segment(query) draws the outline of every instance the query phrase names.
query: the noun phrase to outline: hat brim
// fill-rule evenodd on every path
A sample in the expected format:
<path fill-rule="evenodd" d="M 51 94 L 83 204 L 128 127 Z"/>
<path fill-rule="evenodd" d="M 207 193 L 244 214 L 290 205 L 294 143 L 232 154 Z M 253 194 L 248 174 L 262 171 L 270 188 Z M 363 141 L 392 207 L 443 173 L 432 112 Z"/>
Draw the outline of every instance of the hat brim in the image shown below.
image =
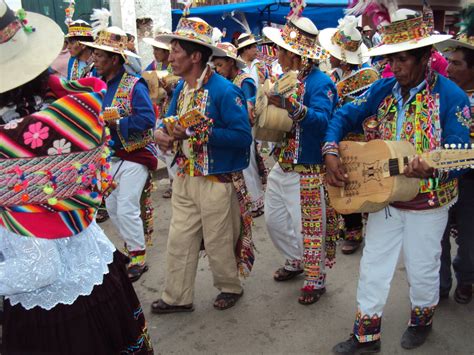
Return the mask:
<path fill-rule="evenodd" d="M 161 35 L 157 35 L 156 39 L 163 42 L 167 44 L 169 44 L 174 40 L 181 40 L 195 43 L 203 46 L 208 48 L 212 50 L 212 56 L 218 56 L 222 57 L 226 56 L 226 52 L 210 44 L 208 44 L 198 39 L 190 39 L 190 38 L 179 35 L 171 34 L 165 34 Z"/>
<path fill-rule="evenodd" d="M 303 53 L 293 48 L 285 42 L 281 35 L 280 29 L 272 27 L 264 27 L 262 31 L 267 38 L 274 43 L 280 47 L 285 49 L 300 56 L 303 56 L 312 59 L 317 60 L 321 58 L 321 55 L 317 55 L 316 51 L 311 50 L 312 54 Z"/>
<path fill-rule="evenodd" d="M 430 37 L 424 38 L 417 41 L 415 40 L 394 44 L 383 44 L 377 47 L 370 48 L 368 52 L 370 56 L 379 56 L 401 52 L 415 49 L 427 46 L 433 45 L 437 43 L 443 42 L 452 38 L 452 35 L 431 35 Z"/>
<path fill-rule="evenodd" d="M 226 54 L 221 56 L 213 55 L 211 59 L 212 60 L 219 58 L 228 58 L 232 59 L 236 61 L 236 64 L 239 69 L 243 69 L 247 67 L 247 64 L 241 59 L 240 58 L 231 56 L 225 53 Z"/>
<path fill-rule="evenodd" d="M 93 35 L 88 36 L 90 35 L 83 36 L 73 35 L 72 35 L 68 33 L 69 34 L 64 35 L 64 38 L 68 38 L 79 37 L 87 37 L 94 38 Z"/>
<path fill-rule="evenodd" d="M 362 43 L 356 52 L 344 50 L 344 57 L 342 53 L 343 49 L 339 46 L 332 43 L 332 38 L 338 29 L 336 28 L 328 28 L 320 31 L 319 38 L 320 45 L 334 57 L 342 61 L 345 56 L 345 62 L 350 64 L 359 65 L 367 62 L 370 58 L 368 53 L 368 49 L 366 45 Z M 360 58 L 362 61 L 361 63 Z"/>
<path fill-rule="evenodd" d="M 143 40 L 145 43 L 150 45 L 154 47 L 169 51 L 169 46 L 170 45 L 159 42 L 152 38 L 143 38 Z"/>
<path fill-rule="evenodd" d="M 102 50 L 113 53 L 137 58 L 141 58 L 140 56 L 128 50 L 123 50 L 125 51 L 121 52 L 114 48 L 106 45 L 99 45 L 93 42 L 83 42 L 81 41 L 80 43 L 92 48 Z"/>
<path fill-rule="evenodd" d="M 19 53 L 5 62 L 0 64 L 1 75 L 0 86 L 0 93 L 6 92 L 30 81 L 46 70 L 58 56 L 64 44 L 64 34 L 58 25 L 52 20 L 45 16 L 27 11 L 26 17 L 30 26 L 37 29 L 33 32 L 26 34 L 26 45 Z"/>
<path fill-rule="evenodd" d="M 254 44 L 258 44 L 261 42 L 255 39 L 251 39 L 249 40 L 244 42 L 236 48 L 239 50 L 252 45 Z"/>
<path fill-rule="evenodd" d="M 435 46 L 437 50 L 444 53 L 445 52 L 451 52 L 455 50 L 456 48 L 461 47 L 467 48 L 473 50 L 474 50 L 474 45 L 472 45 L 466 42 L 461 41 L 454 39 L 449 39 L 449 40 L 438 43 Z"/>

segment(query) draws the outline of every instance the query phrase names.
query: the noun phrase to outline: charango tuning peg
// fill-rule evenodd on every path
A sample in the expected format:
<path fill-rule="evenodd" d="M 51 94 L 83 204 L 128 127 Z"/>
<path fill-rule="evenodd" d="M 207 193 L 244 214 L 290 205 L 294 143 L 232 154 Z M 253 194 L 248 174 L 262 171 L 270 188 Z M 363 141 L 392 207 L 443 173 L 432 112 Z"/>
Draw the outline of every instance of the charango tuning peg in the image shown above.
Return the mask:
<path fill-rule="evenodd" d="M 457 148 L 456 147 L 456 144 L 452 143 L 451 145 L 450 143 L 450 148 L 453 149 Z"/>
<path fill-rule="evenodd" d="M 464 146 L 465 149 L 468 149 L 469 148 L 469 144 L 467 143 L 465 143 Z"/>
<path fill-rule="evenodd" d="M 449 144 L 444 144 L 444 148 L 447 149 L 449 149 Z"/>

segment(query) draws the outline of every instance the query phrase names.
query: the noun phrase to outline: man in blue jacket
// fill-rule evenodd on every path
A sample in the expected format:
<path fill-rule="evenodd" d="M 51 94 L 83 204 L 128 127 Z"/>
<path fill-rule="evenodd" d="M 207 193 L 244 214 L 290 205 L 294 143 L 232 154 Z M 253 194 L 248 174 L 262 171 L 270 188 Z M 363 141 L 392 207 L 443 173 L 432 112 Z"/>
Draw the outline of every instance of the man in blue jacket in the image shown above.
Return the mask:
<path fill-rule="evenodd" d="M 215 286 L 220 292 L 214 303 L 215 308 L 221 310 L 233 307 L 243 293 L 238 271 L 244 272 L 249 270 L 253 261 L 250 231 L 251 218 L 247 210 L 248 202 L 242 172 L 249 164 L 249 149 L 252 139 L 245 100 L 240 90 L 226 79 L 212 71 L 207 62 L 212 54 L 225 55 L 220 50 L 211 46 L 212 27 L 200 19 L 182 17 L 175 32 L 158 36 L 161 41 L 171 43 L 169 60 L 175 74 L 184 78 L 175 89 L 164 124 L 169 124 L 170 115 L 181 119 L 192 110 L 198 110 L 202 119 L 199 123 L 186 127 L 186 123 L 177 123 L 172 129 L 161 126 L 155 133 L 155 139 L 162 151 L 176 150 L 175 160 L 178 166 L 178 174 L 173 183 L 172 206 L 172 217 L 168 240 L 166 280 L 161 299 L 152 304 L 152 312 L 157 313 L 188 312 L 193 310 L 194 283 L 198 262 L 200 247 L 204 246 L 209 260 Z"/>
<path fill-rule="evenodd" d="M 320 147 L 329 121 L 337 103 L 337 95 L 335 86 L 329 77 L 312 62 L 320 57 L 322 50 L 316 43 L 318 30 L 310 19 L 303 17 L 295 17 L 288 22 L 282 31 L 271 27 L 264 28 L 264 34 L 279 47 L 278 60 L 284 71 L 298 70 L 298 90 L 289 97 L 269 96 L 269 103 L 287 110 L 288 117 L 293 121 L 291 131 L 287 133 L 281 144 L 275 151 L 276 163 L 269 175 L 265 199 L 266 212 L 265 217 L 267 228 L 274 244 L 286 259 L 285 265 L 278 269 L 273 276 L 276 281 L 286 281 L 304 272 L 305 280 L 298 301 L 305 306 L 314 303 L 325 293 L 325 266 L 332 266 L 335 253 L 335 242 L 338 235 L 336 213 L 326 204 L 323 182 L 323 167 Z"/>
<path fill-rule="evenodd" d="M 326 143 L 323 149 L 327 171 L 327 183 L 342 188 L 348 181 L 338 155 L 338 143 L 346 134 L 363 128 L 367 142 L 374 139 L 411 142 L 418 154 L 441 148 L 445 144 L 468 144 L 470 117 L 468 98 L 459 87 L 430 68 L 431 45 L 449 39 L 450 35 L 433 35 L 428 16 L 422 16 L 411 10 L 401 9 L 391 14 L 391 23 L 382 28 L 383 45 L 371 50 L 370 55 L 387 55 L 395 77 L 376 81 L 366 93 L 337 111 L 330 123 L 326 135 Z M 456 174 L 435 170 L 418 156 L 407 163 L 403 173 L 407 178 L 420 178 L 420 192 L 412 201 L 395 202 L 380 211 L 369 213 L 357 292 L 357 302 L 358 308 L 351 337 L 333 348 L 334 353 L 343 354 L 376 353 L 380 351 L 382 315 L 401 250 L 403 250 L 403 257 L 410 289 L 411 313 L 409 324 L 401 339 L 401 346 L 406 349 L 413 349 L 422 345 L 431 331 L 434 313 L 439 299 L 439 273 L 441 249 L 441 240 L 448 218 L 448 208 L 457 200 L 457 187 Z M 407 29 L 402 37 L 398 34 L 403 28 Z"/>

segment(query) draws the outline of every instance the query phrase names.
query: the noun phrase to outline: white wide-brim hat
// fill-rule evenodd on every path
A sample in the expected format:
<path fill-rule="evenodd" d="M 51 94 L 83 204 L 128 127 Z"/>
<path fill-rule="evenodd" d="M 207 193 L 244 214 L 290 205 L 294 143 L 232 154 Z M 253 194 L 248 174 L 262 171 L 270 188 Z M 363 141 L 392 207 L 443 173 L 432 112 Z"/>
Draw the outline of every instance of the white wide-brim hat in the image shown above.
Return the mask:
<path fill-rule="evenodd" d="M 429 37 L 417 40 L 413 40 L 405 42 L 394 44 L 383 44 L 379 46 L 370 48 L 368 52 L 369 56 L 381 56 L 394 53 L 406 51 L 428 46 L 433 45 L 437 43 L 443 42 L 452 38 L 452 35 L 432 35 Z"/>
<path fill-rule="evenodd" d="M 399 9 L 390 15 L 392 23 L 380 27 L 380 31 L 382 39 L 381 45 L 369 49 L 369 56 L 379 56 L 416 49 L 440 43 L 452 38 L 452 35 L 433 34 L 433 25 L 429 21 L 425 21 L 424 16 L 412 10 L 406 9 Z"/>
<path fill-rule="evenodd" d="M 316 39 L 319 32 L 313 22 L 309 19 L 305 17 L 299 17 L 298 19 L 288 22 L 282 30 L 272 27 L 264 27 L 263 32 L 266 37 L 278 46 L 298 55 L 304 57 L 316 60 L 320 59 L 324 54 L 324 50 L 316 44 Z M 308 41 L 309 36 L 314 37 L 314 40 Z"/>
<path fill-rule="evenodd" d="M 151 45 L 153 47 L 158 48 L 169 51 L 169 44 L 158 41 L 156 39 L 152 38 L 143 38 L 143 41 L 147 44 Z"/>
<path fill-rule="evenodd" d="M 112 26 L 103 30 L 99 32 L 97 37 L 94 42 L 79 42 L 89 47 L 113 53 L 131 57 L 140 58 L 140 56 L 133 52 L 126 49 L 128 41 L 128 38 L 126 32 L 116 26 Z"/>
<path fill-rule="evenodd" d="M 351 51 L 344 49 L 340 46 L 332 42 L 333 35 L 340 29 L 334 28 L 327 28 L 320 31 L 318 38 L 321 46 L 331 55 L 340 60 L 344 60 L 346 63 L 358 65 L 365 63 L 370 59 L 369 54 L 369 50 L 365 44 L 361 43 L 359 47 L 356 51 Z"/>
<path fill-rule="evenodd" d="M 56 58 L 59 54 L 63 46 L 64 40 L 64 35 L 60 28 L 54 21 L 47 17 L 42 15 L 30 12 L 26 12 L 26 17 L 29 26 L 32 26 L 35 30 L 28 34 L 21 26 L 16 34 L 6 42 L 0 44 L 0 93 L 6 92 L 30 81 L 46 70 Z M 0 17 L 7 13 L 7 11 L 11 11 L 6 5 L 4 1 L 0 1 Z"/>
<path fill-rule="evenodd" d="M 435 45 L 436 49 L 441 52 L 449 52 L 454 50 L 459 47 L 462 47 L 474 50 L 474 40 L 472 44 L 467 42 L 467 41 L 456 39 L 450 39 L 443 42 L 441 42 Z"/>
<path fill-rule="evenodd" d="M 253 34 L 249 33 L 243 33 L 237 38 L 237 42 L 238 46 L 237 49 L 239 49 L 239 50 L 254 44 L 258 44 L 259 42 L 254 36 Z"/>
<path fill-rule="evenodd" d="M 182 40 L 192 42 L 206 47 L 212 50 L 212 55 L 219 56 L 226 56 L 225 52 L 213 46 L 212 38 L 213 28 L 206 22 L 200 18 L 196 17 L 181 17 L 175 31 L 170 34 L 160 34 L 156 36 L 156 40 L 168 44 L 174 40 Z"/>
<path fill-rule="evenodd" d="M 237 48 L 232 44 L 228 42 L 222 42 L 220 43 L 219 43 L 215 46 L 216 48 L 225 52 L 225 56 L 219 56 L 215 55 L 214 54 L 212 59 L 220 58 L 221 57 L 230 58 L 236 61 L 236 64 L 239 69 L 243 69 L 247 67 L 247 64 L 241 58 L 237 56 Z"/>

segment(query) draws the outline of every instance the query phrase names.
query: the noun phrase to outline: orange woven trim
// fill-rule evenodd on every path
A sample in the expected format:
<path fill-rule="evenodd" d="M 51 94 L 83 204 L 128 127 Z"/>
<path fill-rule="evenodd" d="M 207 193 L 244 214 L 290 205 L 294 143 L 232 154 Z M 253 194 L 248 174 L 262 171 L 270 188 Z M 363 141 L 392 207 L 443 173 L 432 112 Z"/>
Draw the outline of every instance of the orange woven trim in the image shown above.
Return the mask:
<path fill-rule="evenodd" d="M 7 25 L 5 28 L 0 31 L 0 43 L 4 43 L 10 40 L 21 28 L 21 23 L 17 20 L 16 20 Z"/>
<path fill-rule="evenodd" d="M 415 18 L 402 21 L 398 21 L 385 26 L 381 29 L 382 43 L 385 44 L 396 44 L 410 41 L 414 40 L 415 41 L 425 38 L 429 37 L 431 33 L 430 27 L 424 22 L 422 17 Z"/>
<path fill-rule="evenodd" d="M 91 27 L 85 26 L 77 26 L 73 25 L 68 28 L 68 35 L 71 36 L 88 36 L 92 37 L 92 31 Z"/>
<path fill-rule="evenodd" d="M 99 45 L 103 45 L 111 47 L 119 51 L 124 51 L 127 47 L 127 45 L 128 41 L 127 36 L 123 36 L 105 31 L 101 31 L 96 41 L 95 40 L 95 44 Z"/>
<path fill-rule="evenodd" d="M 331 42 L 336 45 L 348 51 L 352 52 L 356 52 L 359 48 L 362 42 L 361 40 L 357 41 L 356 40 L 352 40 L 350 37 L 345 35 L 343 31 L 342 31 L 337 30 L 334 34 L 331 39 Z"/>

